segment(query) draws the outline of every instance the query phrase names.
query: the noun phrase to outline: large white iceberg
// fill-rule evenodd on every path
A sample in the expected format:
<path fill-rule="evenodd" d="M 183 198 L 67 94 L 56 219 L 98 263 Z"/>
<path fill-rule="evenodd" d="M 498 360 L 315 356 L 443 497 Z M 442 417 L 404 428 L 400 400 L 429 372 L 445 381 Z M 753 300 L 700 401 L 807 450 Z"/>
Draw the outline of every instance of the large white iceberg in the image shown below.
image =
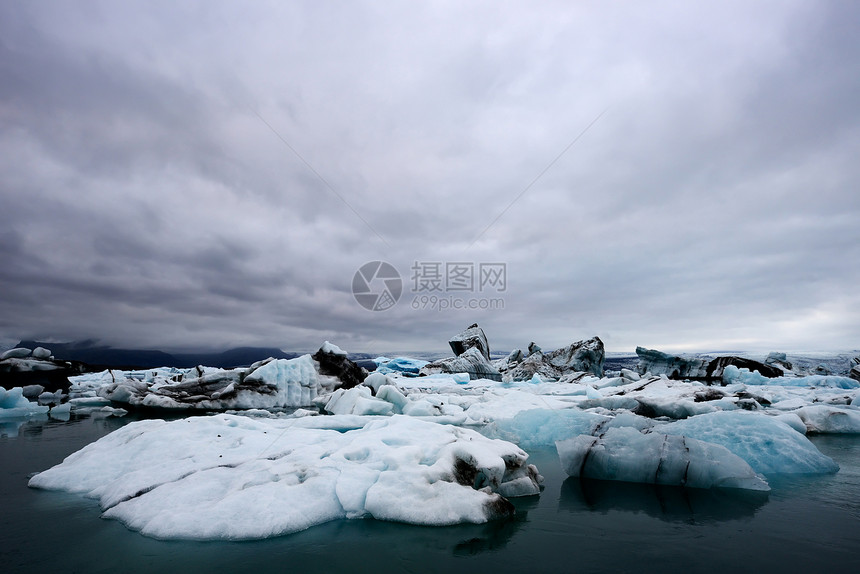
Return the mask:
<path fill-rule="evenodd" d="M 769 487 L 746 462 L 723 447 L 682 436 L 674 436 L 657 433 L 643 433 L 633 428 L 611 428 L 599 437 L 582 435 L 556 443 L 562 466 L 568 476 L 628 482 L 684 486 L 696 488 L 735 488 L 767 491 Z"/>
<path fill-rule="evenodd" d="M 374 419 L 346 416 L 263 419 L 222 414 L 171 421 L 148 420 L 131 423 L 68 457 L 64 462 L 31 478 L 30 487 L 71 491 L 99 499 L 106 517 L 118 519 L 134 530 L 158 538 L 212 539 L 255 539 L 290 533 L 338 518 L 372 517 L 415 524 L 444 525 L 466 522 L 479 523 L 514 512 L 512 506 L 504 497 L 538 494 L 540 478 L 535 467 L 527 464 L 527 454 L 514 444 L 486 438 L 472 430 L 430 423 L 402 416 Z M 362 428 L 341 432 L 324 426 L 338 427 L 366 423 Z"/>

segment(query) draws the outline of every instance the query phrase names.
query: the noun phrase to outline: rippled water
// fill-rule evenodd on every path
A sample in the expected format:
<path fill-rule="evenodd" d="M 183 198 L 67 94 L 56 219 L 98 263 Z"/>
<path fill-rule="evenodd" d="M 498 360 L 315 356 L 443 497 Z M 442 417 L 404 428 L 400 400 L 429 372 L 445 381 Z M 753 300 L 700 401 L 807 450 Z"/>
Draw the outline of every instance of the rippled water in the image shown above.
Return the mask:
<path fill-rule="evenodd" d="M 515 500 L 518 516 L 508 521 L 440 528 L 408 526 L 371 520 L 337 521 L 287 536 L 256 542 L 184 542 L 151 540 L 127 529 L 116 521 L 101 519 L 97 502 L 72 494 L 31 490 L 26 485 L 28 476 L 60 462 L 64 457 L 133 419 L 74 417 L 69 422 L 45 421 L 25 423 L 17 437 L 0 437 L 0 569 L 3 573 L 60 570 L 67 572 L 235 571 L 354 572 L 453 572 L 483 570 L 545 572 L 744 572 L 857 572 L 860 559 L 860 436 L 811 437 L 819 449 L 839 462 L 842 470 L 834 475 L 770 480 L 773 490 L 769 495 L 698 490 L 565 479 L 553 449 L 545 449 L 530 453 L 547 480 L 542 496 Z"/>

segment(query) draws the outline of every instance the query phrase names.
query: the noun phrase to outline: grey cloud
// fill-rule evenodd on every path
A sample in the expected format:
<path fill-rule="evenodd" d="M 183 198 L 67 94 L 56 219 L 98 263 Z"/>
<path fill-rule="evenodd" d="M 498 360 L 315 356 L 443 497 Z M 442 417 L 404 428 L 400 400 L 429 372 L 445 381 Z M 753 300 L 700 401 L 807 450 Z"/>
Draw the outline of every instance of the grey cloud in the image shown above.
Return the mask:
<path fill-rule="evenodd" d="M 422 6 L 298 3 L 267 8 L 213 2 L 173 5 L 92 2 L 72 10 L 62 3 L 0 7 L 0 109 L 0 253 L 0 337 L 97 337 L 114 344 L 180 347 L 253 343 L 310 350 L 326 337 L 352 350 L 443 350 L 446 337 L 475 320 L 485 326 L 496 349 L 537 341 L 547 348 L 596 334 L 605 337 L 611 350 L 636 346 L 856 347 L 860 201 L 856 192 L 858 143 L 858 42 L 850 26 L 858 8 L 840 2 L 759 4 L 612 6 L 445 4 Z M 394 262 L 408 286 L 412 261 L 504 261 L 509 267 L 504 311 L 448 312 L 415 311 L 409 289 L 394 310 L 368 313 L 351 299 L 351 276 L 362 263 L 377 258 Z M 585 126 L 607 107 L 609 111 L 471 246 L 472 242 Z M 335 191 L 317 178 L 277 136 L 283 137 Z"/>

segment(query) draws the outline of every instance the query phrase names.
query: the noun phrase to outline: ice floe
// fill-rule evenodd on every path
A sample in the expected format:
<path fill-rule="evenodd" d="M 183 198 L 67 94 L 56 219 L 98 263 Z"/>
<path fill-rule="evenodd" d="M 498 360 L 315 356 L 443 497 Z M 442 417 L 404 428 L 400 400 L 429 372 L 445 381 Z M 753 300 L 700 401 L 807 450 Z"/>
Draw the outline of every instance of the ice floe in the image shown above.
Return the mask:
<path fill-rule="evenodd" d="M 21 387 L 17 387 L 7 390 L 0 386 L 0 419 L 23 418 L 38 415 L 43 415 L 48 412 L 49 407 L 30 401 L 24 396 L 24 389 Z"/>
<path fill-rule="evenodd" d="M 766 475 L 779 474 L 808 474 L 836 472 L 839 468 L 833 460 L 823 454 L 803 435 L 787 424 L 775 418 L 761 414 L 737 411 L 733 412 L 713 412 L 665 424 L 658 427 L 660 433 L 680 435 L 723 446 L 744 460 L 756 471 Z"/>
<path fill-rule="evenodd" d="M 806 426 L 808 432 L 817 433 L 833 433 L 856 434 L 860 433 L 860 409 L 856 406 L 837 406 L 814 404 L 815 405 L 804 406 L 793 411 L 802 421 Z"/>
<path fill-rule="evenodd" d="M 472 430 L 420 421 L 402 416 L 372 420 L 349 417 L 307 417 L 292 419 L 264 419 L 222 414 L 174 421 L 148 420 L 131 423 L 68 457 L 64 462 L 31 478 L 30 487 L 71 491 L 99 499 L 105 517 L 118 519 L 134 530 L 159 538 L 220 539 L 254 539 L 293 532 L 334 519 L 370 516 L 378 519 L 430 525 L 482 522 L 514 512 L 506 497 L 538 494 L 540 479 L 536 468 L 528 464 L 526 453 L 511 443 L 489 439 Z M 342 432 L 337 428 L 343 418 L 362 427 Z"/>
<path fill-rule="evenodd" d="M 725 368 L 722 378 L 725 384 L 740 383 L 746 385 L 763 385 L 809 387 L 826 387 L 848 389 L 860 388 L 860 381 L 847 377 L 832 375 L 810 375 L 799 377 L 782 376 L 773 378 L 764 377 L 756 371 L 751 371 L 745 368 L 739 368 L 732 365 Z"/>
<path fill-rule="evenodd" d="M 701 441 L 685 436 L 675 436 L 658 433 L 642 433 L 634 428 L 609 428 L 601 437 L 582 435 L 556 443 L 562 466 L 569 476 L 629 482 L 684 486 L 696 488 L 737 488 L 755 490 L 770 490 L 769 486 L 745 461 L 722 446 Z"/>
<path fill-rule="evenodd" d="M 141 372 L 110 371 L 72 378 L 73 390 L 78 392 L 90 390 L 107 399 L 136 406 L 172 409 L 204 409 L 213 410 L 292 407 L 309 406 L 318 395 L 331 391 L 340 382 L 337 378 L 320 373 L 321 365 L 308 354 L 292 359 L 271 359 L 257 363 L 248 368 L 230 369 L 211 369 L 200 367 L 193 369 L 154 369 Z M 347 360 L 340 354 L 319 352 L 324 356 Z"/>
<path fill-rule="evenodd" d="M 407 376 L 418 376 L 420 369 L 428 363 L 428 361 L 418 359 L 414 359 L 406 357 L 396 357 L 392 359 L 385 357 L 378 357 L 373 361 L 377 364 L 376 372 L 382 374 L 401 374 Z"/>

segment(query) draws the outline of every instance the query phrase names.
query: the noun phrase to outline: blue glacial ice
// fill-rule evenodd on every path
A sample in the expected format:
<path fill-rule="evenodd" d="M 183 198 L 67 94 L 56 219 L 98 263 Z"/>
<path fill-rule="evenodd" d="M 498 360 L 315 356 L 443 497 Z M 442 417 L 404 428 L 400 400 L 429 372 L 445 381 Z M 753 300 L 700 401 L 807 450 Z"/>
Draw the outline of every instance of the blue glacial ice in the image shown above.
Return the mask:
<path fill-rule="evenodd" d="M 376 372 L 387 374 L 398 373 L 407 376 L 417 376 L 421 368 L 429 363 L 427 361 L 405 357 L 397 357 L 392 359 L 385 357 L 377 357 L 374 361 L 377 366 Z"/>
<path fill-rule="evenodd" d="M 488 435 L 511 441 L 525 448 L 554 445 L 559 440 L 582 434 L 590 435 L 603 425 L 610 421 L 612 417 L 584 411 L 577 409 L 532 409 L 517 413 L 511 418 L 501 418 L 496 420 L 484 430 Z"/>
<path fill-rule="evenodd" d="M 832 375 L 810 375 L 799 377 L 792 377 L 788 376 L 773 378 L 767 378 L 755 371 L 730 365 L 726 367 L 723 373 L 723 381 L 725 385 L 739 383 L 746 385 L 759 385 L 805 387 L 825 387 L 847 389 L 855 389 L 860 388 L 860 381 L 847 377 Z"/>
<path fill-rule="evenodd" d="M 780 474 L 812 474 L 836 472 L 840 469 L 833 460 L 820 452 L 806 437 L 784 422 L 768 415 L 741 411 L 724 411 L 704 414 L 661 425 L 657 428 L 661 433 L 685 436 L 714 444 L 721 445 L 744 460 L 756 471 L 765 475 Z"/>
<path fill-rule="evenodd" d="M 48 413 L 49 407 L 30 401 L 24 396 L 22 387 L 17 387 L 7 390 L 0 386 L 0 419 L 25 418 L 36 415 L 42 415 Z"/>
<path fill-rule="evenodd" d="M 656 432 L 643 433 L 633 428 L 609 428 L 601 437 L 583 435 L 556 442 L 562 467 L 569 476 L 629 482 L 685 486 L 695 488 L 735 488 L 766 491 L 770 489 L 766 482 L 743 460 L 724 447 L 687 437 L 667 435 Z"/>

